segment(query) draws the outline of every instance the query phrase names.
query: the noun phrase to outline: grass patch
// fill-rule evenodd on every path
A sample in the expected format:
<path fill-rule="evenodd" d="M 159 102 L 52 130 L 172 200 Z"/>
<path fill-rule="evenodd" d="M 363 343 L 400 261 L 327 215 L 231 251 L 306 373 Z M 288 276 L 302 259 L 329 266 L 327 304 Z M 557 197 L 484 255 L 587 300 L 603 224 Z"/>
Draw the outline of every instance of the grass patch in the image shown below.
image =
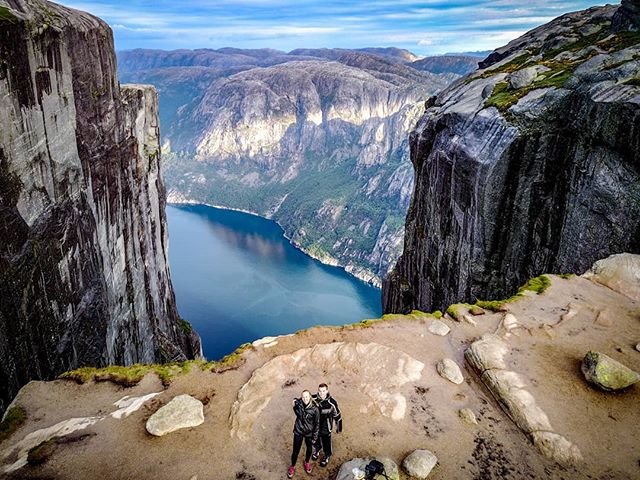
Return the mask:
<path fill-rule="evenodd" d="M 200 360 L 191 360 L 183 362 L 177 362 L 162 364 L 136 364 L 128 366 L 109 366 L 101 368 L 89 367 L 82 367 L 62 374 L 57 378 L 76 381 L 80 385 L 91 381 L 98 382 L 108 381 L 126 387 L 136 386 L 148 373 L 155 373 L 166 388 L 174 378 L 180 375 L 188 374 L 195 365 L 203 371 L 208 370 L 218 373 L 239 367 L 243 362 L 242 354 L 253 347 L 249 342 L 240 346 L 235 351 L 219 360 L 212 361 Z"/>
<path fill-rule="evenodd" d="M 25 422 L 27 418 L 26 411 L 22 408 L 18 406 L 12 406 L 6 413 L 4 419 L 0 424 L 0 442 L 4 441 L 4 440 L 10 436 Z"/>
<path fill-rule="evenodd" d="M 531 279 L 520 288 L 517 293 L 508 299 L 487 301 L 483 300 L 477 300 L 476 305 L 484 309 L 494 311 L 505 311 L 507 303 L 511 303 L 525 296 L 527 291 L 535 292 L 537 294 L 542 294 L 551 284 L 551 279 L 546 275 L 541 275 Z"/>
<path fill-rule="evenodd" d="M 597 42 L 600 47 L 613 51 L 618 51 L 632 46 L 640 43 L 640 31 L 623 31 L 619 32 L 611 38 Z"/>
<path fill-rule="evenodd" d="M 217 361 L 213 361 L 205 363 L 200 367 L 204 370 L 207 369 L 218 373 L 237 368 L 245 362 L 242 356 L 243 353 L 252 348 L 252 343 L 244 343 L 233 352 L 225 356 L 221 359 Z"/>
<path fill-rule="evenodd" d="M 494 107 L 503 113 L 516 103 L 523 97 L 532 90 L 552 87 L 562 88 L 573 73 L 576 67 L 597 53 L 593 52 L 581 58 L 569 61 L 552 60 L 561 52 L 577 52 L 589 46 L 597 46 L 607 50 L 612 53 L 640 43 L 640 32 L 621 32 L 609 38 L 610 33 L 608 28 L 602 28 L 598 33 L 582 37 L 574 43 L 555 49 L 544 52 L 542 60 L 535 64 L 550 68 L 548 72 L 541 73 L 540 77 L 530 85 L 517 90 L 509 90 L 508 82 L 498 82 L 495 86 L 493 92 L 485 101 L 485 107 Z M 532 57 L 540 53 L 539 49 L 538 51 L 522 54 L 498 68 L 490 70 L 475 78 L 486 78 L 501 73 L 511 73 L 517 71 Z M 623 82 L 623 84 L 635 86 L 640 85 L 640 79 L 634 78 Z M 607 65 L 604 69 L 613 69 L 627 61 Z"/>
<path fill-rule="evenodd" d="M 466 309 L 470 308 L 470 305 L 463 303 L 451 304 L 447 309 L 446 313 L 455 320 L 459 321 L 464 313 L 462 309 Z"/>
<path fill-rule="evenodd" d="M 33 466 L 38 465 L 45 463 L 47 459 L 51 456 L 57 445 L 57 441 L 58 437 L 54 437 L 50 439 L 42 442 L 36 446 L 31 448 L 28 452 L 27 460 L 28 464 Z"/>
<path fill-rule="evenodd" d="M 501 73 L 510 73 L 514 72 L 518 70 L 534 56 L 536 56 L 540 53 L 540 49 L 534 49 L 522 54 L 518 56 L 501 66 L 494 69 L 489 68 L 491 69 L 475 78 L 487 78 L 496 74 Z"/>
<path fill-rule="evenodd" d="M 563 279 L 570 279 L 576 277 L 576 274 L 572 273 L 566 273 L 557 275 L 559 277 Z"/>
<path fill-rule="evenodd" d="M 181 318 L 179 320 L 179 325 L 184 334 L 188 334 L 192 333 L 193 329 L 191 323 Z"/>
<path fill-rule="evenodd" d="M 575 66 L 574 64 L 558 62 L 543 62 L 542 64 L 551 69 L 543 73 L 531 85 L 515 90 L 510 90 L 508 82 L 505 81 L 496 83 L 493 92 L 485 101 L 485 107 L 494 107 L 503 113 L 516 103 L 528 93 L 533 90 L 553 87 L 558 88 L 562 88 L 573 73 Z"/>
<path fill-rule="evenodd" d="M 413 310 L 407 314 L 386 314 L 379 318 L 367 319 L 349 325 L 345 325 L 345 327 L 370 327 L 378 323 L 389 321 L 405 319 L 414 320 L 420 320 L 427 317 L 439 319 L 442 318 L 443 314 L 439 309 L 431 313 L 423 312 L 419 310 Z"/>
<path fill-rule="evenodd" d="M 486 108 L 490 107 L 494 107 L 503 112 L 505 111 L 513 105 L 519 100 L 520 96 L 517 91 L 510 91 L 509 89 L 508 82 L 504 81 L 496 84 L 490 97 L 486 98 L 484 105 Z"/>
<path fill-rule="evenodd" d="M 520 288 L 518 293 L 523 293 L 526 291 L 532 291 L 538 294 L 542 293 L 551 285 L 551 281 L 549 277 L 545 275 L 540 275 L 542 276 L 535 277 L 529 280 L 524 286 Z"/>
<path fill-rule="evenodd" d="M 624 81 L 625 82 L 621 82 L 625 85 L 636 86 L 640 86 L 640 79 L 639 77 L 635 77 Z"/>

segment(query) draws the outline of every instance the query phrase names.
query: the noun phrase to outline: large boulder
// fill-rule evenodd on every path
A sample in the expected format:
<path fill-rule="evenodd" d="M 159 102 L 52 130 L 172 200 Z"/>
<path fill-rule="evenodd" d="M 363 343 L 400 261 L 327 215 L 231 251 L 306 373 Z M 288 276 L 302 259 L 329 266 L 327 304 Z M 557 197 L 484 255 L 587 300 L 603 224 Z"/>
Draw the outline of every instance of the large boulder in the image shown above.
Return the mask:
<path fill-rule="evenodd" d="M 366 466 L 374 458 L 355 458 L 342 465 L 336 477 L 336 480 L 360 480 L 364 479 L 364 474 Z M 389 458 L 384 457 L 375 459 L 379 461 L 384 465 L 387 480 L 399 480 L 399 470 L 397 464 Z M 375 475 L 374 480 L 386 480 L 384 476 L 380 475 Z"/>
<path fill-rule="evenodd" d="M 640 375 L 619 362 L 602 353 L 590 351 L 584 357 L 581 368 L 584 375 L 587 381 L 606 391 L 614 391 L 623 389 L 632 385 L 640 380 Z"/>
<path fill-rule="evenodd" d="M 530 67 L 524 68 L 512 73 L 508 78 L 509 87 L 511 90 L 515 90 L 529 86 L 536 78 L 538 74 L 536 66 L 532 66 Z"/>
<path fill-rule="evenodd" d="M 175 397 L 167 404 L 154 413 L 148 420 L 146 424 L 146 428 L 149 433 L 155 436 L 162 436 L 180 429 L 194 427 L 200 425 L 204 422 L 203 404 L 198 400 L 188 395 L 184 394 Z"/>
<path fill-rule="evenodd" d="M 627 30 L 636 31 L 640 30 L 640 0 L 622 0 L 621 4 L 614 16 L 612 20 L 612 27 L 614 31 L 622 31 Z"/>
<path fill-rule="evenodd" d="M 640 255 L 624 253 L 622 254 L 616 254 L 595 262 L 591 269 L 582 276 L 606 286 L 626 296 L 635 300 L 640 300 Z"/>
<path fill-rule="evenodd" d="M 427 478 L 437 463 L 438 460 L 435 454 L 428 450 L 416 450 L 405 458 L 402 464 L 403 468 L 407 474 L 414 478 L 422 480 Z"/>

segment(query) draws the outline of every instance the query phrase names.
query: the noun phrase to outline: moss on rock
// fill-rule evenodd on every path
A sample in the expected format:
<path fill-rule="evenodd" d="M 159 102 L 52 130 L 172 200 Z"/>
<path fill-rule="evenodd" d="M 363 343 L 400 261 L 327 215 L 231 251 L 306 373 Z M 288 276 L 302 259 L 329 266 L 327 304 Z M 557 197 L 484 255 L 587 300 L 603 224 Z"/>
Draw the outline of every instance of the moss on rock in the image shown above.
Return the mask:
<path fill-rule="evenodd" d="M 27 415 L 25 410 L 18 406 L 13 406 L 6 412 L 2 421 L 0 424 L 0 442 L 11 436 L 27 419 Z"/>

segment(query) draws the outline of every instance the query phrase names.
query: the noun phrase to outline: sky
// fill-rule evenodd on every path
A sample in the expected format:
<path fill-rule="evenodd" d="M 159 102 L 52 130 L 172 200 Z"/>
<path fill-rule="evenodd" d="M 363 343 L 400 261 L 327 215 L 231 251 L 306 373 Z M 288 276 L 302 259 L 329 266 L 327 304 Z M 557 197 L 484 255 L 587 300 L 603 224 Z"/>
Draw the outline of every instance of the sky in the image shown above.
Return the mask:
<path fill-rule="evenodd" d="M 594 0 L 428 0 L 419 2 L 410 0 L 355 0 L 349 1 L 267 0 L 57 0 L 60 4 L 90 12 L 106 20 L 113 29 L 117 51 L 137 48 L 180 49 L 235 47 L 240 48 L 272 48 L 287 51 L 297 48 L 350 48 L 394 46 L 407 49 L 421 56 L 466 51 L 491 50 L 505 44 L 529 30 L 562 14 L 594 5 Z"/>

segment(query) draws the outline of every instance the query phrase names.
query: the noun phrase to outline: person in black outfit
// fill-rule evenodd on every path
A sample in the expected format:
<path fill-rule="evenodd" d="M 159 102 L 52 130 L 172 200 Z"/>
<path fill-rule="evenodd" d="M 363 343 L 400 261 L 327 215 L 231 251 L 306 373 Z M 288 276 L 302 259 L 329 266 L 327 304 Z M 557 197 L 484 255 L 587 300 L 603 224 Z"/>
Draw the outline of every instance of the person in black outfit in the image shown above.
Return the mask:
<path fill-rule="evenodd" d="M 313 401 L 309 390 L 303 390 L 301 397 L 293 400 L 293 407 L 296 417 L 294 428 L 293 449 L 291 457 L 291 465 L 288 469 L 287 474 L 288 478 L 292 478 L 295 473 L 295 466 L 304 440 L 306 447 L 304 467 L 306 473 L 310 474 L 312 470 L 310 460 L 312 455 L 313 445 L 317 442 L 319 431 L 319 426 L 320 416 L 318 408 Z"/>
<path fill-rule="evenodd" d="M 313 396 L 313 400 L 317 403 L 320 413 L 320 418 L 319 439 L 314 446 L 313 460 L 317 460 L 320 450 L 323 450 L 324 456 L 320 463 L 321 467 L 326 467 L 332 454 L 332 444 L 331 433 L 334 421 L 336 424 L 336 433 L 341 433 L 343 426 L 341 414 L 337 401 L 330 395 L 328 387 L 326 383 L 321 383 L 318 388 L 318 393 Z"/>

